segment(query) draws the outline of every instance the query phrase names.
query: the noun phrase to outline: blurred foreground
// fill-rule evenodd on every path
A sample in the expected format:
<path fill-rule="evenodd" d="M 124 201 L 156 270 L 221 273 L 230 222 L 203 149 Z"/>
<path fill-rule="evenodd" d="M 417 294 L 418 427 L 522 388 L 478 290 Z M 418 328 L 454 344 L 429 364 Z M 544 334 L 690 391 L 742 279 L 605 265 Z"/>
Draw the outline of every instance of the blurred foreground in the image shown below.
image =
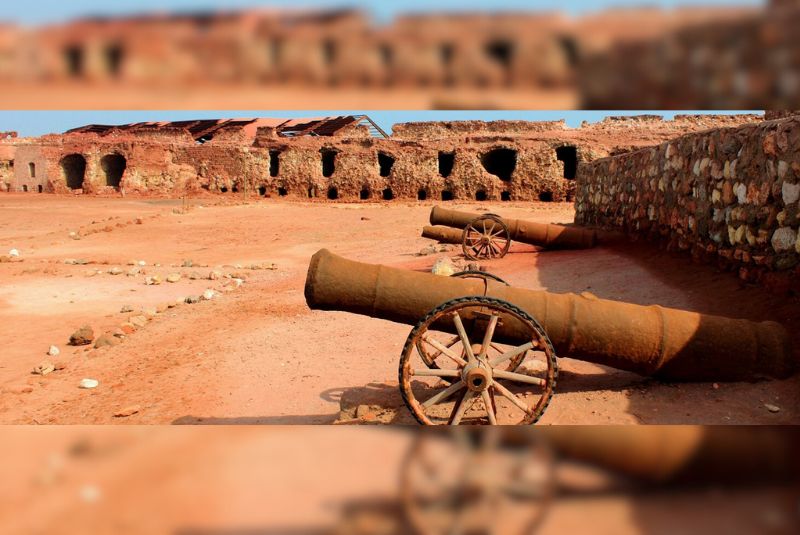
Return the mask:
<path fill-rule="evenodd" d="M 410 429 L 318 428 L 228 428 L 215 427 L 73 428 L 7 428 L 1 448 L 4 478 L 0 484 L 0 520 L 7 533 L 289 534 L 456 533 L 793 533 L 798 523 L 798 458 L 792 454 L 799 434 L 796 429 L 768 427 L 697 427 L 508 429 L 497 433 L 422 433 Z"/>

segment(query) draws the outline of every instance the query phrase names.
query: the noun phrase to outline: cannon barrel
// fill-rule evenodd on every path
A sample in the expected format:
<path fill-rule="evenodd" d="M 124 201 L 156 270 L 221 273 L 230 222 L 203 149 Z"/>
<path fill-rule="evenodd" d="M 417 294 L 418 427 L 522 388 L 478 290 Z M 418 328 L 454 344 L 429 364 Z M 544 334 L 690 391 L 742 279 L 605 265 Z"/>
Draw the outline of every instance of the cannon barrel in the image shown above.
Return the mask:
<path fill-rule="evenodd" d="M 458 297 L 484 295 L 504 300 L 521 308 L 536 318 L 546 331 L 558 354 L 646 375 L 653 375 L 672 380 L 743 380 L 762 375 L 785 377 L 793 372 L 796 362 L 790 348 L 788 333 L 780 324 L 768 321 L 759 323 L 666 308 L 657 305 L 645 306 L 599 299 L 590 295 L 560 294 L 511 287 L 492 281 L 452 278 L 347 260 L 323 248 L 311 258 L 305 288 L 306 301 L 311 309 L 345 311 L 412 325 L 441 303 Z M 508 343 L 524 343 L 523 326 L 512 317 L 506 316 L 496 331 L 497 338 Z"/>
<path fill-rule="evenodd" d="M 580 426 L 574 427 L 554 426 L 541 430 L 543 437 L 564 457 L 587 462 L 645 480 L 656 482 L 686 482 L 745 483 L 759 481 L 795 481 L 800 472 L 800 462 L 795 452 L 800 432 L 790 427 L 750 426 L 682 426 Z"/>
<path fill-rule="evenodd" d="M 596 231 L 583 228 L 552 224 L 544 224 L 515 219 L 501 218 L 508 228 L 511 240 L 523 243 L 554 249 L 578 249 L 591 248 L 596 245 L 597 238 Z M 434 205 L 430 214 L 430 225 L 440 225 L 454 228 L 463 229 L 473 220 L 481 215 L 471 213 L 445 209 Z"/>
<path fill-rule="evenodd" d="M 439 226 L 423 226 L 422 237 L 425 238 L 435 240 L 441 243 L 452 244 L 462 244 L 462 239 L 463 231 L 449 227 L 439 225 Z"/>

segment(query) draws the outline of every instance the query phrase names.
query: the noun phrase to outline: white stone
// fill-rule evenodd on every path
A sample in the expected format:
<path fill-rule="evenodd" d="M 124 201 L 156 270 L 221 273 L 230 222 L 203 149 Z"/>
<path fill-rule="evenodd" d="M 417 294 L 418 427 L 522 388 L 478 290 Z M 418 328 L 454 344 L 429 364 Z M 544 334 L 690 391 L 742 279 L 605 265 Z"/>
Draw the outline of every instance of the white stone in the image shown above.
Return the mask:
<path fill-rule="evenodd" d="M 444 257 L 437 259 L 432 268 L 431 272 L 436 275 L 444 276 L 448 277 L 452 275 L 458 271 L 455 266 L 449 257 Z"/>
<path fill-rule="evenodd" d="M 797 239 L 797 234 L 791 227 L 782 227 L 775 231 L 772 237 L 771 242 L 773 249 L 777 252 L 787 251 L 796 247 Z"/>
<path fill-rule="evenodd" d="M 783 182 L 782 187 L 782 194 L 783 200 L 785 205 L 789 205 L 797 201 L 800 197 L 800 184 L 791 184 L 787 182 Z"/>
<path fill-rule="evenodd" d="M 80 381 L 79 386 L 80 388 L 85 389 L 91 389 L 95 388 L 99 385 L 99 381 L 95 379 L 87 378 L 85 378 Z"/>
<path fill-rule="evenodd" d="M 47 353 L 50 356 L 57 356 L 61 353 L 58 347 L 54 345 L 51 345 Z"/>
<path fill-rule="evenodd" d="M 214 298 L 216 294 L 213 290 L 209 289 L 208 289 L 203 292 L 202 297 L 203 300 L 210 300 Z"/>
<path fill-rule="evenodd" d="M 11 257 L 19 257 L 19 251 L 16 249 L 11 249 L 8 254 Z"/>
<path fill-rule="evenodd" d="M 739 204 L 745 204 L 747 201 L 747 188 L 745 184 L 741 183 L 737 183 L 734 187 L 734 193 L 736 194 L 737 198 Z"/>
<path fill-rule="evenodd" d="M 141 267 L 142 267 L 146 266 L 146 262 L 144 260 L 140 260 L 136 263 Z"/>

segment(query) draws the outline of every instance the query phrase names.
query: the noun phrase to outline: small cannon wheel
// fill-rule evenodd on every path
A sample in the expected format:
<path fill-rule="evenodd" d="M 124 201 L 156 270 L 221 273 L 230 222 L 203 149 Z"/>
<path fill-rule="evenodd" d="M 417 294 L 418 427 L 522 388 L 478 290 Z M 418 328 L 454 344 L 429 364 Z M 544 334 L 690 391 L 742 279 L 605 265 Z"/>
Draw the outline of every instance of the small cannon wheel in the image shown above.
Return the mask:
<path fill-rule="evenodd" d="M 507 286 L 511 286 L 505 280 L 491 273 L 473 270 L 467 270 L 450 275 L 454 278 L 477 278 L 485 281 L 492 280 L 499 282 Z M 436 360 L 442 353 L 441 351 L 430 351 L 421 341 L 417 341 L 417 349 L 422 359 L 429 368 L 435 369 L 439 369 Z M 524 352 L 510 360 L 506 370 L 511 371 L 515 371 L 522 362 L 528 352 Z M 457 337 L 448 342 L 453 344 L 458 341 Z M 443 381 L 450 382 L 445 377 Z"/>
<path fill-rule="evenodd" d="M 466 226 L 462 234 L 462 249 L 465 257 L 472 260 L 502 258 L 508 252 L 511 242 L 510 234 L 507 226 L 500 217 L 492 214 L 487 214 L 474 219 Z"/>
<path fill-rule="evenodd" d="M 554 453 L 548 443 L 535 435 L 525 434 L 523 442 L 508 439 L 504 431 L 474 433 L 461 428 L 447 433 L 427 433 L 417 434 L 405 456 L 400 470 L 400 495 L 405 519 L 414 532 L 420 535 L 450 535 L 456 533 L 506 533 L 512 535 L 530 535 L 541 525 L 557 492 Z"/>
<path fill-rule="evenodd" d="M 555 389 L 557 366 L 555 351 L 545 331 L 534 318 L 511 303 L 490 297 L 470 296 L 447 301 L 430 312 L 413 328 L 406 341 L 399 364 L 399 378 L 401 395 L 412 414 L 422 425 L 490 424 L 534 424 L 546 410 Z M 524 342 L 511 344 L 502 339 L 495 340 L 495 328 L 514 321 L 514 333 L 524 333 Z M 526 358 L 511 371 L 512 359 L 524 354 Z M 433 368 L 427 360 L 432 354 L 436 355 Z M 417 347 L 423 347 L 431 351 L 420 352 Z"/>

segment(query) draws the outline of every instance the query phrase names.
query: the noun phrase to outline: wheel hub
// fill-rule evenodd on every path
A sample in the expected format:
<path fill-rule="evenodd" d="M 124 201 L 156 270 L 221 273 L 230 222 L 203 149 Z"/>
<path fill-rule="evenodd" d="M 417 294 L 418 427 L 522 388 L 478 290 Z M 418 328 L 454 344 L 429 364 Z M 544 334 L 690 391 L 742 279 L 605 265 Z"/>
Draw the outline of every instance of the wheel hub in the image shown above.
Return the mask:
<path fill-rule="evenodd" d="M 486 367 L 482 362 L 475 362 L 464 367 L 462 374 L 462 378 L 468 389 L 474 392 L 480 393 L 487 389 L 490 385 L 492 381 L 492 377 L 491 370 Z"/>

